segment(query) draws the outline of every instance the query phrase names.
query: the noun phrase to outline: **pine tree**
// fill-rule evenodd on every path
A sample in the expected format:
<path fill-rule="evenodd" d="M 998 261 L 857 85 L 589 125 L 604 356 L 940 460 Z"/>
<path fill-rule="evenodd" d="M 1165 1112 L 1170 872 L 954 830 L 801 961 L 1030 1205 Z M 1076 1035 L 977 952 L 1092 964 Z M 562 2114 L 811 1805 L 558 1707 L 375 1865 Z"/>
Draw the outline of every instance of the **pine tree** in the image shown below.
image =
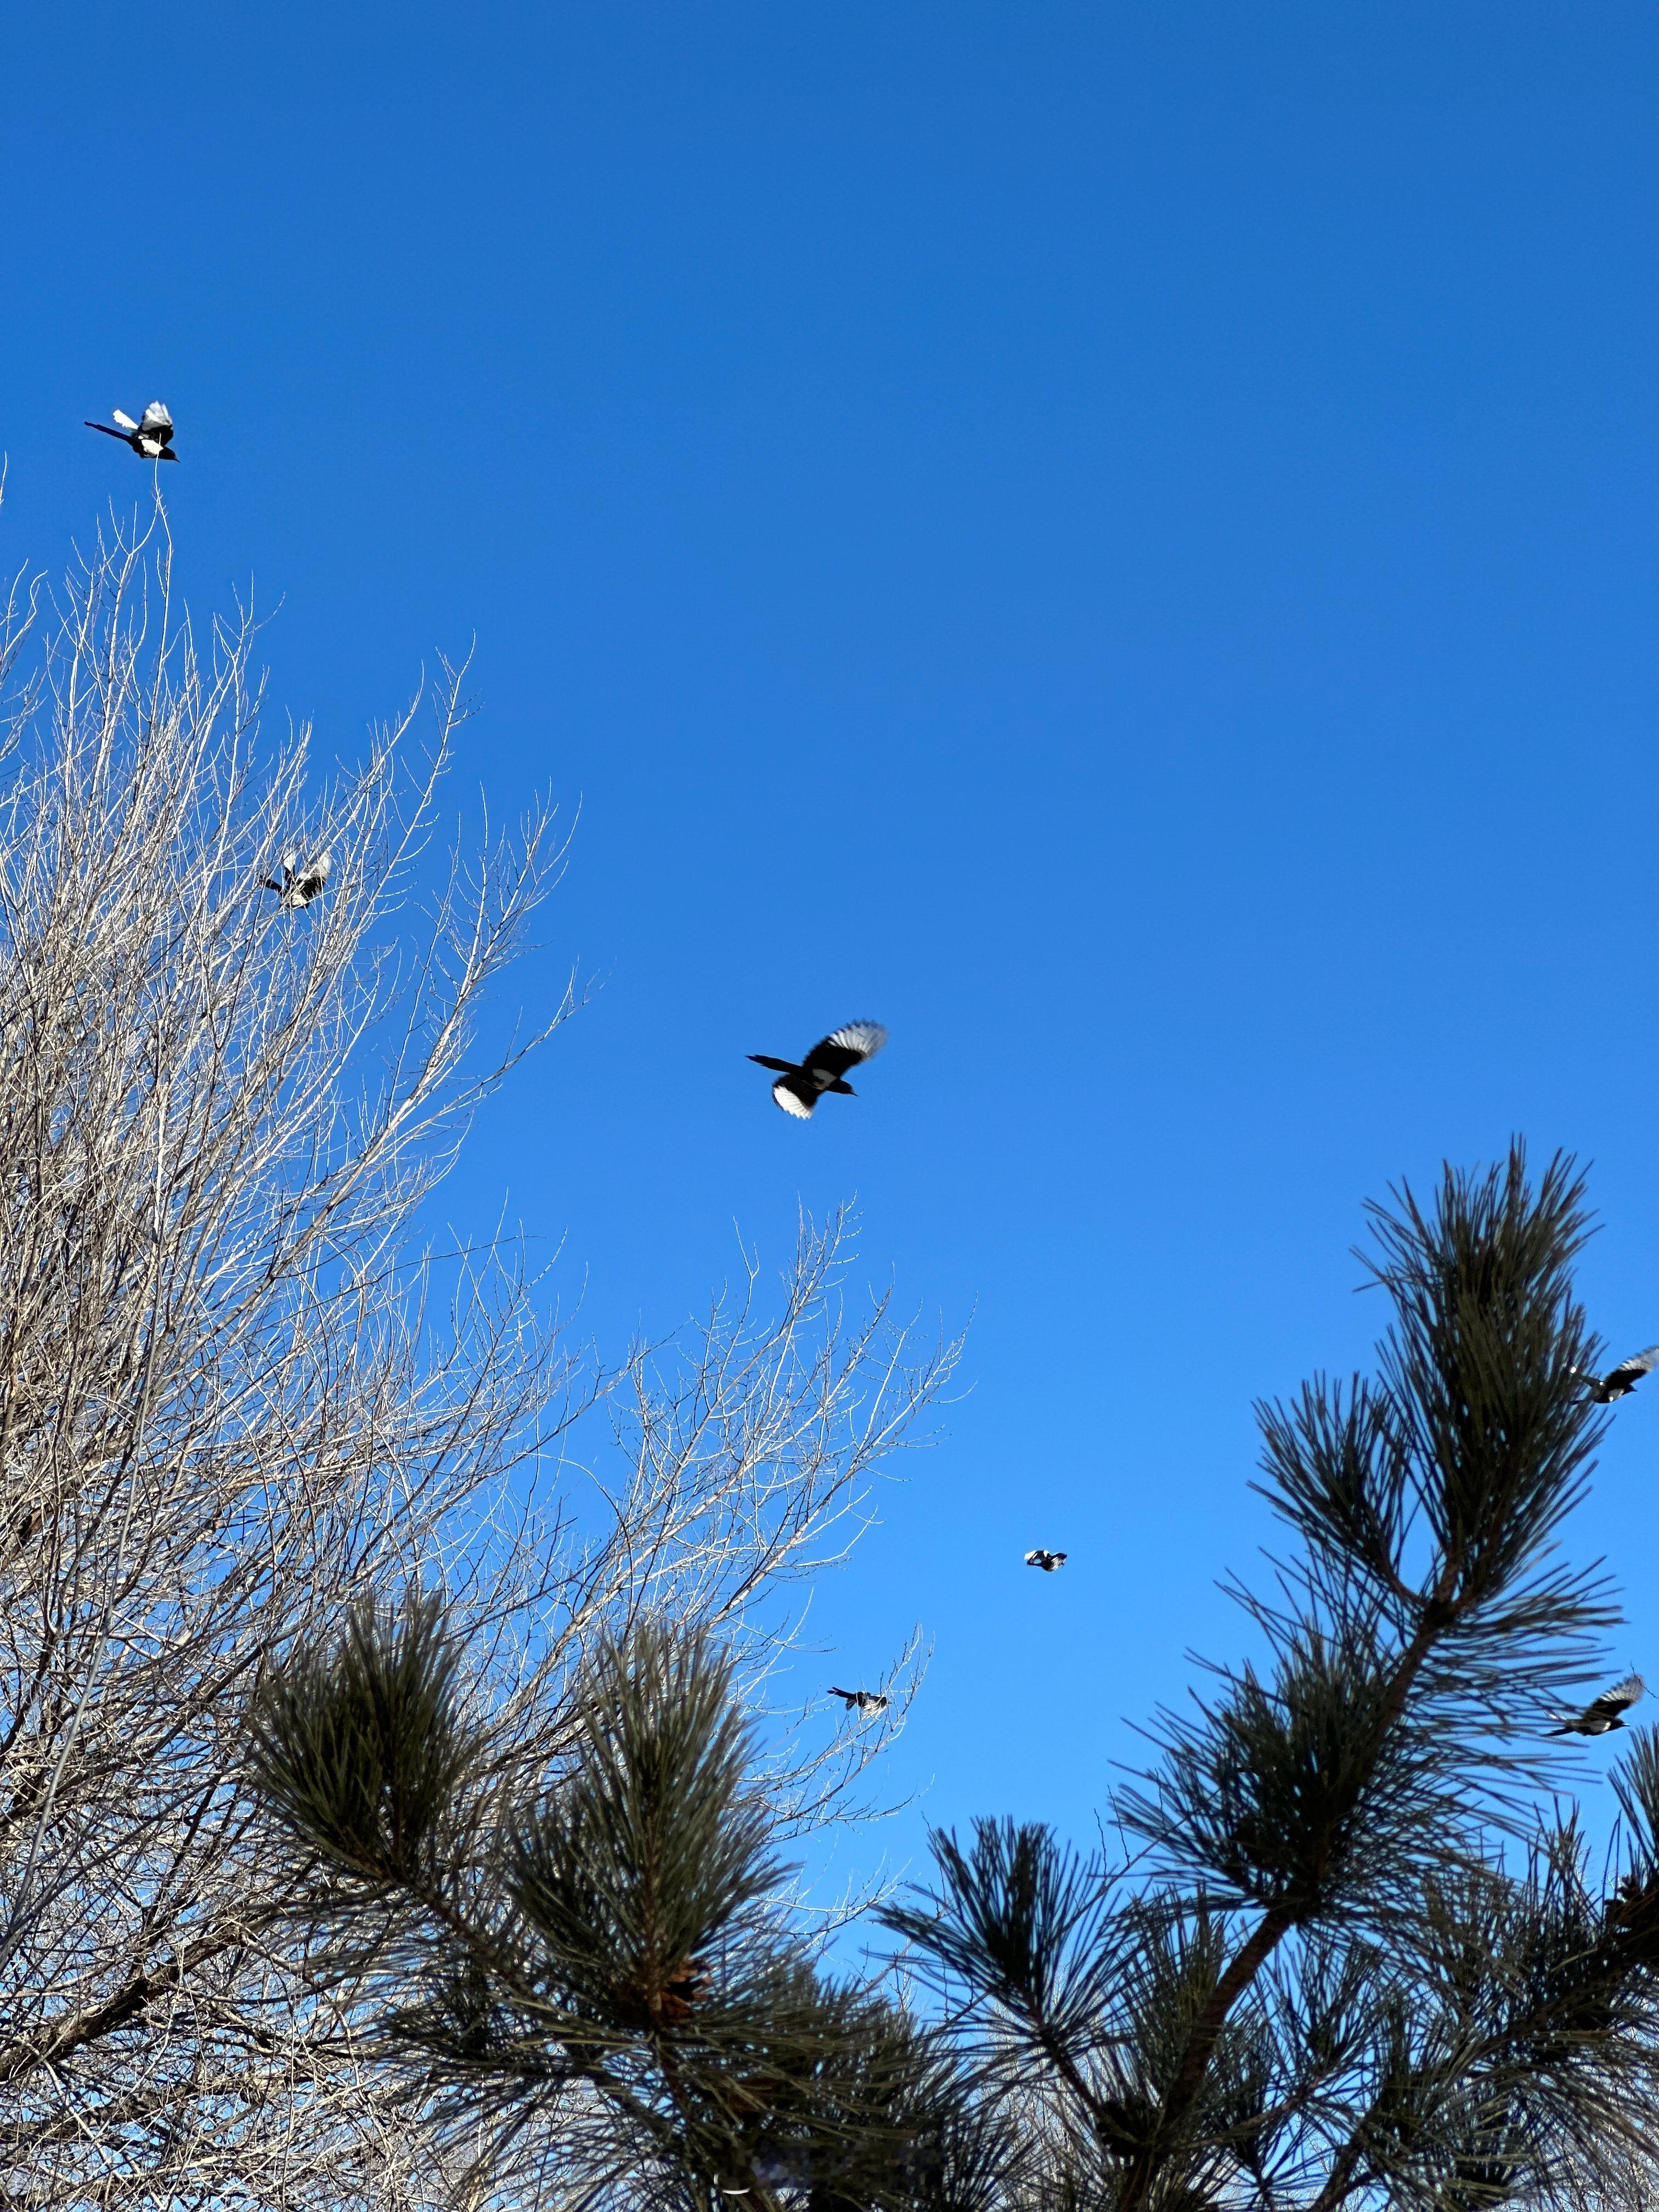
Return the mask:
<path fill-rule="evenodd" d="M 263 1687 L 250 1717 L 252 1780 L 297 1845 L 293 1919 L 313 1928 L 312 1966 L 451 2147 L 466 2202 L 769 2206 L 988 2212 L 1005 2174 L 1000 2133 L 982 2121 L 948 2052 L 872 1990 L 826 1975 L 789 1927 L 771 1800 L 755 1785 L 753 1736 L 733 1698 L 732 1664 L 704 1628 L 672 1630 L 647 1620 L 598 1651 L 581 1690 L 568 1756 L 532 1790 L 490 1788 L 489 1716 L 477 1713 L 460 1651 L 435 1599 L 411 1592 L 398 1607 L 359 1606 L 337 1641 L 299 1650 Z"/>
<path fill-rule="evenodd" d="M 1373 1213 L 1370 1269 L 1394 1309 L 1370 1379 L 1312 1381 L 1292 1403 L 1261 1409 L 1265 1494 L 1294 1542 L 1265 1594 L 1238 1589 L 1262 1656 L 1214 1673 L 1189 1712 L 1159 1716 L 1151 1769 L 1111 1800 L 1121 1851 L 1085 1860 L 1040 1826 L 981 1820 L 968 1840 L 938 1835 L 933 1887 L 884 1916 L 945 1999 L 958 2057 L 1024 2145 L 1024 2177 L 1010 2202 L 1138 2212 L 1407 2205 L 1464 2212 L 1496 2204 L 1635 2206 L 1656 2200 L 1650 2160 L 1659 2128 L 1659 1743 L 1636 1731 L 1613 1783 L 1624 1818 L 1603 1881 L 1564 1790 L 1583 1755 L 1547 1741 L 1544 1711 L 1589 1680 L 1613 1613 L 1606 1584 L 1556 1555 L 1606 1420 L 1580 1385 L 1595 1361 L 1571 1271 L 1587 1231 L 1582 1182 L 1559 1158 L 1532 1188 L 1518 1146 L 1502 1170 L 1447 1174 L 1426 1211 L 1407 1190 Z"/>

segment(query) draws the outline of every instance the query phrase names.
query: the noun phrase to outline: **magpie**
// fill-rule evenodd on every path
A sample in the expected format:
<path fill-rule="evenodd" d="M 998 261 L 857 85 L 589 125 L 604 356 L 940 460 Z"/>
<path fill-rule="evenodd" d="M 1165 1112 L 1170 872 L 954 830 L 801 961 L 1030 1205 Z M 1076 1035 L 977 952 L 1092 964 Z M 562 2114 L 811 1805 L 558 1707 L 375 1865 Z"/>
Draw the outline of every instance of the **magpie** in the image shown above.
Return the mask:
<path fill-rule="evenodd" d="M 1604 1376 L 1579 1376 L 1580 1385 L 1595 1402 L 1608 1404 L 1632 1392 L 1644 1376 L 1659 1364 L 1659 1345 L 1653 1346 L 1620 1362 Z"/>
<path fill-rule="evenodd" d="M 842 1698 L 848 1711 L 855 1707 L 861 1712 L 878 1712 L 886 1709 L 890 1701 L 886 1694 L 863 1690 L 849 1691 L 832 1686 L 830 1693 Z"/>
<path fill-rule="evenodd" d="M 1024 1564 L 1039 1568 L 1045 1572 L 1053 1572 L 1066 1563 L 1068 1555 L 1064 1551 L 1051 1551 L 1038 1547 L 1024 1554 Z"/>
<path fill-rule="evenodd" d="M 85 426 L 126 442 L 136 453 L 153 460 L 177 461 L 178 457 L 172 448 L 173 422 L 165 404 L 158 401 L 149 404 L 137 423 L 118 409 L 112 410 L 115 428 L 87 420 Z"/>
<path fill-rule="evenodd" d="M 818 1099 L 825 1091 L 856 1095 L 843 1078 L 848 1069 L 872 1057 L 887 1042 L 888 1032 L 881 1024 L 869 1021 L 854 1021 L 828 1036 L 814 1046 L 799 1064 L 767 1055 L 750 1054 L 750 1060 L 779 1073 L 771 1091 L 779 1108 L 794 1118 L 809 1119 Z"/>
<path fill-rule="evenodd" d="M 1559 1724 L 1548 1733 L 1559 1735 L 1598 1735 L 1626 1726 L 1622 1713 L 1643 1697 L 1645 1685 L 1641 1675 L 1632 1674 L 1607 1691 L 1579 1713 L 1552 1711 L 1548 1717 Z"/>
<path fill-rule="evenodd" d="M 331 855 L 326 849 L 319 854 L 301 870 L 297 870 L 298 852 L 291 850 L 281 856 L 282 879 L 264 878 L 263 886 L 278 893 L 281 905 L 295 910 L 308 905 L 324 890 L 331 872 Z"/>

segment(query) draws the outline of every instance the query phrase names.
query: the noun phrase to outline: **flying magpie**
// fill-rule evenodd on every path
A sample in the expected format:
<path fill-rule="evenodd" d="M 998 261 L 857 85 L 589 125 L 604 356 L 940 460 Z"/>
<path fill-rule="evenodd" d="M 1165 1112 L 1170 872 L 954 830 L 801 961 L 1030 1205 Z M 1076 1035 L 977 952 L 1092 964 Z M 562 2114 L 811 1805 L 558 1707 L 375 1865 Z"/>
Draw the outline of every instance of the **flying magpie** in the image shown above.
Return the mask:
<path fill-rule="evenodd" d="M 1559 1724 L 1548 1733 L 1560 1735 L 1598 1735 L 1626 1726 L 1622 1714 L 1643 1697 L 1645 1685 L 1641 1675 L 1632 1674 L 1609 1689 L 1578 1713 L 1552 1711 L 1548 1717 Z"/>
<path fill-rule="evenodd" d="M 880 1711 L 886 1709 L 890 1701 L 886 1694 L 863 1690 L 849 1691 L 832 1686 L 830 1693 L 842 1698 L 849 1711 L 855 1707 L 862 1713 Z"/>
<path fill-rule="evenodd" d="M 173 422 L 165 404 L 158 401 L 149 404 L 137 423 L 118 409 L 113 410 L 112 419 L 116 428 L 87 420 L 85 426 L 126 442 L 137 455 L 154 460 L 176 461 L 178 457 L 172 448 Z"/>
<path fill-rule="evenodd" d="M 321 852 L 301 870 L 297 868 L 298 852 L 291 850 L 281 856 L 282 879 L 264 878 L 263 886 L 278 893 L 281 905 L 295 910 L 306 906 L 320 895 L 331 872 L 331 854 L 326 850 Z"/>
<path fill-rule="evenodd" d="M 794 1118 L 809 1119 L 819 1097 L 826 1091 L 856 1096 L 843 1077 L 850 1068 L 872 1057 L 887 1042 L 888 1032 L 879 1023 L 855 1020 L 820 1040 L 798 1064 L 761 1054 L 748 1056 L 757 1064 L 779 1073 L 771 1091 L 779 1108 Z"/>
<path fill-rule="evenodd" d="M 1601 1377 L 1580 1376 L 1581 1387 L 1598 1403 L 1608 1404 L 1632 1391 L 1644 1376 L 1659 1364 L 1659 1345 L 1655 1345 L 1624 1360 Z"/>

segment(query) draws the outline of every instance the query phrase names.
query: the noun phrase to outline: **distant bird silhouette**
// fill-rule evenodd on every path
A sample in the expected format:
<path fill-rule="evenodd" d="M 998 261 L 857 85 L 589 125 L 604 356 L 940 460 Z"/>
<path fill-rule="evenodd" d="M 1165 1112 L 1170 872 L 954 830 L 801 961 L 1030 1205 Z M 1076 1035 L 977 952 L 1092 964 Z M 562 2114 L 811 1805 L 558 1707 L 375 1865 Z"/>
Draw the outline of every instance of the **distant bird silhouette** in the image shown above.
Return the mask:
<path fill-rule="evenodd" d="M 890 1700 L 886 1694 L 863 1690 L 849 1691 L 832 1686 L 830 1693 L 842 1698 L 849 1712 L 855 1706 L 861 1713 L 876 1712 L 887 1709 Z"/>
<path fill-rule="evenodd" d="M 1064 1565 L 1068 1555 L 1064 1551 L 1050 1551 L 1038 1547 L 1024 1554 L 1024 1563 L 1029 1566 L 1037 1567 L 1046 1572 L 1052 1572 Z"/>
<path fill-rule="evenodd" d="M 281 856 L 282 879 L 264 878 L 263 886 L 278 893 L 281 905 L 294 909 L 304 908 L 320 894 L 328 881 L 331 870 L 331 855 L 326 849 L 319 854 L 301 870 L 297 869 L 297 852 L 291 850 Z"/>
<path fill-rule="evenodd" d="M 142 457 L 155 460 L 176 461 L 178 458 L 171 446 L 174 426 L 167 405 L 160 401 L 149 403 L 137 423 L 118 409 L 112 410 L 115 427 L 87 421 L 84 426 L 121 440 Z"/>
<path fill-rule="evenodd" d="M 1659 1364 L 1659 1345 L 1655 1345 L 1621 1362 L 1601 1378 L 1579 1374 L 1580 1386 L 1598 1403 L 1609 1404 L 1633 1390 L 1638 1382 Z"/>
<path fill-rule="evenodd" d="M 1548 1733 L 1557 1735 L 1598 1735 L 1626 1726 L 1622 1713 L 1643 1697 L 1645 1686 L 1642 1676 L 1632 1673 L 1577 1713 L 1553 1711 L 1548 1717 L 1559 1724 Z"/>
<path fill-rule="evenodd" d="M 752 1061 L 779 1073 L 779 1079 L 772 1086 L 772 1096 L 781 1110 L 796 1118 L 810 1118 L 819 1097 L 827 1091 L 856 1096 L 843 1077 L 848 1069 L 872 1057 L 888 1041 L 888 1032 L 880 1024 L 859 1020 L 845 1025 L 817 1042 L 799 1064 L 767 1055 L 749 1054 Z"/>

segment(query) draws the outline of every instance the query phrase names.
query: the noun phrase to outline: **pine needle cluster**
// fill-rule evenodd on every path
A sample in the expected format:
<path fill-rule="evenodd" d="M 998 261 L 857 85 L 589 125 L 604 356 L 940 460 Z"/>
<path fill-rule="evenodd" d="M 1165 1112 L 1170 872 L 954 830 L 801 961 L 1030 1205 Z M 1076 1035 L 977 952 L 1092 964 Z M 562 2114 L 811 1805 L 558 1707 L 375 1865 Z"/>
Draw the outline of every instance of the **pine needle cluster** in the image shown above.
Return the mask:
<path fill-rule="evenodd" d="M 471 1717 L 460 1658 L 436 1600 L 414 1591 L 396 1607 L 360 1606 L 336 1641 L 299 1651 L 265 1685 L 250 1714 L 251 1779 L 296 1845 L 295 1915 L 310 1922 L 312 1966 L 374 2031 L 382 2056 L 465 2168 L 478 2201 L 557 2184 L 559 2203 L 767 2207 L 809 2202 L 822 2212 L 990 2206 L 1004 2147 L 981 2127 L 955 2057 L 873 1989 L 829 1976 L 790 1929 L 771 1800 L 755 1786 L 753 1735 L 734 1698 L 731 1662 L 705 1630 L 644 1622 L 596 1650 L 576 1702 L 574 1739 L 562 1768 L 527 1794 L 483 1786 L 489 1724 Z"/>

